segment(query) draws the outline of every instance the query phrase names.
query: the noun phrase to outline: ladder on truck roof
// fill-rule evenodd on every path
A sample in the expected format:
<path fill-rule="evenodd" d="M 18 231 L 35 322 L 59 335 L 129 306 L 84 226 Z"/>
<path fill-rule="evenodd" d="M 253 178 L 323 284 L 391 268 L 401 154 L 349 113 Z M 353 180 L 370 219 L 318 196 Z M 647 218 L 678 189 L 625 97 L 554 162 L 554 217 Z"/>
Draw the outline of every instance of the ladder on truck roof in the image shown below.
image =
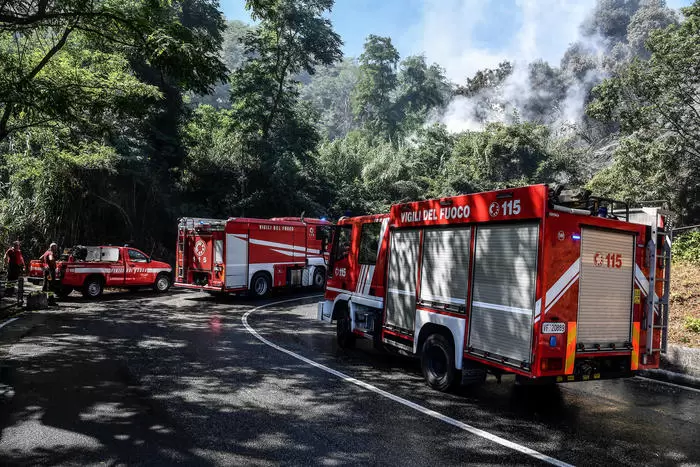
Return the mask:
<path fill-rule="evenodd" d="M 199 218 L 189 218 L 181 218 L 179 222 L 179 227 L 189 231 L 202 227 L 207 227 L 207 228 L 219 230 L 219 229 L 223 230 L 225 226 L 227 221 L 223 219 Z"/>
<path fill-rule="evenodd" d="M 186 232 L 186 225 L 181 222 L 178 227 L 178 233 L 177 250 L 176 254 L 178 259 L 177 260 L 177 276 L 181 283 L 184 279 L 185 275 L 185 254 Z"/>
<path fill-rule="evenodd" d="M 646 341 L 647 355 L 651 355 L 655 352 L 667 353 L 667 341 L 669 310 L 671 262 L 671 230 L 668 223 L 671 213 L 659 208 L 642 208 L 643 212 L 650 218 L 651 230 L 651 237 L 648 243 L 649 266 L 648 289 L 646 308 L 646 324 L 647 336 Z M 657 328 L 661 331 L 660 348 L 653 348 L 654 332 Z M 656 292 L 656 284 L 659 280 L 663 283 L 662 292 L 660 298 Z M 662 276 L 657 279 L 657 269 L 662 269 Z M 657 311 L 659 316 L 658 322 L 656 318 Z M 663 217 L 663 227 L 661 225 Z M 661 260 L 660 266 L 658 260 Z"/>

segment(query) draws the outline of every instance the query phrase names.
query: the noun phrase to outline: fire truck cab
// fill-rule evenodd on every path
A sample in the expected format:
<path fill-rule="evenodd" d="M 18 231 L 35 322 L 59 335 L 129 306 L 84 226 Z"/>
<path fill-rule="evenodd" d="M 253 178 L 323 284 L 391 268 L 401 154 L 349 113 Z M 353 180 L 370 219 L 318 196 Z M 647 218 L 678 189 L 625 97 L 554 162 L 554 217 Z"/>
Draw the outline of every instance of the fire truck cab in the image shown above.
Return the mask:
<path fill-rule="evenodd" d="M 420 357 L 424 376 L 431 387 L 444 391 L 458 384 L 482 383 L 488 371 L 498 376 L 512 372 L 524 383 L 581 381 L 630 376 L 638 370 L 657 367 L 665 346 L 670 274 L 670 237 L 666 228 L 666 213 L 658 209 L 644 211 L 646 224 L 629 222 L 629 208 L 614 201 L 541 185 L 393 205 L 389 214 L 340 219 L 335 229 L 324 301 L 318 305 L 318 319 L 335 322 L 338 345 L 351 347 L 359 336 L 373 340 L 375 346 Z"/>
<path fill-rule="evenodd" d="M 250 293 L 255 296 L 266 296 L 273 288 L 314 286 L 322 289 L 325 282 L 327 254 L 325 250 L 330 239 L 331 224 L 325 220 L 296 217 L 283 217 L 268 219 L 241 218 L 219 219 L 184 218 L 179 221 L 176 261 L 177 272 L 174 286 L 223 293 Z"/>

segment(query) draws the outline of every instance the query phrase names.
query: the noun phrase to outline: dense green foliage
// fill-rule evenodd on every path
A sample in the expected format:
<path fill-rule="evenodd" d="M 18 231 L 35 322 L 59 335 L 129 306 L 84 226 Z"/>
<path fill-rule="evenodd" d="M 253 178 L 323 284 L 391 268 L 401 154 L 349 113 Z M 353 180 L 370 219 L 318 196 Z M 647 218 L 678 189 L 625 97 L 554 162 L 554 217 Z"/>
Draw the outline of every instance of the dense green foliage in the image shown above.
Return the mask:
<path fill-rule="evenodd" d="M 680 215 L 692 221 L 700 216 L 700 112 L 700 2 L 683 10 L 686 20 L 679 25 L 651 33 L 646 45 L 651 55 L 648 60 L 635 59 L 620 69 L 615 77 L 608 79 L 594 90 L 595 100 L 589 107 L 589 114 L 595 118 L 619 121 L 621 136 L 613 165 L 605 169 L 593 179 L 590 185 L 603 193 L 633 199 L 668 199 Z"/>
<path fill-rule="evenodd" d="M 672 246 L 672 255 L 674 260 L 700 264 L 700 231 L 692 231 L 675 237 Z"/>
<path fill-rule="evenodd" d="M 342 215 L 385 211 L 394 202 L 535 183 L 588 184 L 596 193 L 636 201 L 664 198 L 683 224 L 700 221 L 700 0 L 679 15 L 660 0 L 600 0 L 582 27 L 582 40 L 570 45 L 559 64 L 502 62 L 496 69 L 484 69 L 460 83 L 449 82 L 442 64 L 429 63 L 423 55 L 401 57 L 389 37 L 370 35 L 359 58 L 341 57 L 342 42 L 327 17 L 334 0 L 248 0 L 246 4 L 256 25 L 224 21 L 216 0 L 24 0 L 0 3 L 0 241 L 21 237 L 34 253 L 52 239 L 62 244 L 134 242 L 149 251 L 154 246 L 164 254 L 173 247 L 176 219 L 181 216 L 210 216 Z"/>
<path fill-rule="evenodd" d="M 206 0 L 167 2 L 144 0 L 115 1 L 57 0 L 52 2 L 24 0 L 16 2 L 0 2 L 0 212 L 3 239 L 20 236 L 34 253 L 52 239 L 64 244 L 76 242 L 117 242 L 134 241 L 149 249 L 170 235 L 173 215 L 179 207 L 175 186 L 177 171 L 185 156 L 179 129 L 187 114 L 181 97 L 187 92 L 208 93 L 216 82 L 226 78 L 225 67 L 218 56 L 224 24 L 217 2 Z"/>

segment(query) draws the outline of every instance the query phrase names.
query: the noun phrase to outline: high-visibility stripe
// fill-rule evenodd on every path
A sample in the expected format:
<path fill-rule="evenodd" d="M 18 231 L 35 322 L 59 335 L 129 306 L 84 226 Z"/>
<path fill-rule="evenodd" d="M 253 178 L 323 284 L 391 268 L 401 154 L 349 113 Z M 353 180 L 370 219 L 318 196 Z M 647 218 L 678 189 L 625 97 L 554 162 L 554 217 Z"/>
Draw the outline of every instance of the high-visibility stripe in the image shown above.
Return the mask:
<path fill-rule="evenodd" d="M 406 296 L 415 296 L 415 290 L 405 290 L 393 288 L 389 288 L 388 291 L 390 293 Z"/>
<path fill-rule="evenodd" d="M 631 366 L 632 371 L 638 370 L 639 362 L 639 351 L 640 329 L 640 322 L 633 322 L 632 337 L 632 343 Z"/>
<path fill-rule="evenodd" d="M 567 342 L 566 351 L 565 374 L 569 375 L 573 374 L 576 351 L 576 332 L 577 322 L 567 322 Z"/>
<path fill-rule="evenodd" d="M 273 247 L 288 250 L 293 250 L 306 253 L 306 247 L 298 246 L 290 244 L 260 240 L 256 239 L 249 239 L 249 243 L 256 245 Z"/>
<path fill-rule="evenodd" d="M 545 308 L 545 314 L 549 312 L 553 305 L 557 303 L 564 294 L 579 278 L 581 260 L 579 258 L 573 263 L 551 287 L 546 293 L 544 302 Z"/>
<path fill-rule="evenodd" d="M 532 315 L 532 310 L 528 309 L 503 305 L 477 301 L 473 301 L 472 304 L 473 307 L 477 307 L 502 311 L 519 314 L 522 314 L 530 316 Z"/>

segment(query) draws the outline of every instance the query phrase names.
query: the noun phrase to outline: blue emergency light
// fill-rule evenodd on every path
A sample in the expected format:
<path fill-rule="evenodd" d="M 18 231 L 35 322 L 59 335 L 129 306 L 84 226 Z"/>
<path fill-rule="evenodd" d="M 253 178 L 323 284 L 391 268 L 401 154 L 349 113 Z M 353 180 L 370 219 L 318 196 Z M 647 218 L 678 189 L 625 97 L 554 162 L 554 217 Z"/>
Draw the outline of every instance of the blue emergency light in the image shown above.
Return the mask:
<path fill-rule="evenodd" d="M 578 234 L 573 234 L 572 237 L 573 240 L 580 240 L 581 238 L 582 237 Z"/>
<path fill-rule="evenodd" d="M 556 336 L 551 336 L 549 340 L 549 343 L 550 347 L 555 347 L 556 345 Z"/>

